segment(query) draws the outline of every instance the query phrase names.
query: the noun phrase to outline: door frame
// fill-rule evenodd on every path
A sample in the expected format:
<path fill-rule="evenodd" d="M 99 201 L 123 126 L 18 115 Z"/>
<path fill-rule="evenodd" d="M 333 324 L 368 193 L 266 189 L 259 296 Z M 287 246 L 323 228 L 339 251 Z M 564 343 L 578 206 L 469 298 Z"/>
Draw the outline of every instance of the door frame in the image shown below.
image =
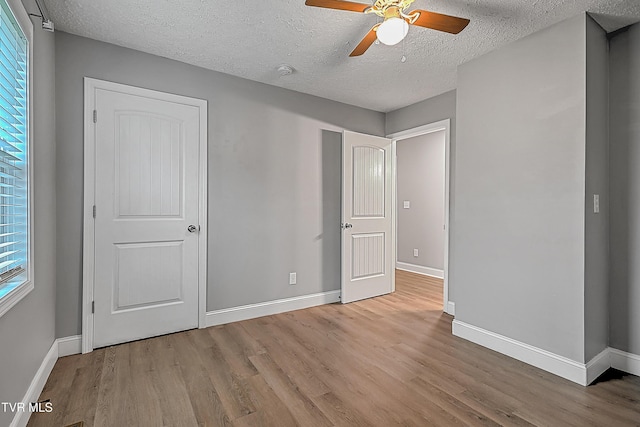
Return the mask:
<path fill-rule="evenodd" d="M 82 354 L 93 351 L 94 317 L 91 309 L 94 296 L 95 250 L 95 223 L 93 215 L 93 207 L 95 203 L 95 190 L 96 136 L 94 122 L 94 109 L 96 97 L 96 90 L 102 89 L 132 95 L 140 96 L 198 107 L 200 127 L 199 134 L 199 204 L 198 211 L 200 229 L 198 247 L 198 324 L 200 329 L 206 327 L 206 288 L 207 266 L 207 196 L 208 164 L 207 149 L 208 145 L 207 134 L 207 101 L 183 96 L 85 77 L 84 82 L 84 179 L 83 225 L 82 320 Z"/>
<path fill-rule="evenodd" d="M 393 175 L 392 190 L 392 215 L 394 219 L 394 237 L 397 241 L 397 153 L 397 142 L 407 139 L 439 131 L 444 131 L 445 137 L 445 175 L 444 226 L 445 230 L 444 243 L 444 264 L 443 269 L 444 273 L 443 286 L 443 311 L 451 315 L 455 315 L 454 303 L 449 301 L 449 250 L 450 228 L 450 123 L 450 119 L 445 119 L 440 121 L 424 125 L 387 135 L 387 138 L 393 139 L 392 146 Z M 395 271 L 397 260 L 397 242 L 395 243 L 392 264 Z M 393 280 L 393 289 L 395 292 L 395 280 Z"/>

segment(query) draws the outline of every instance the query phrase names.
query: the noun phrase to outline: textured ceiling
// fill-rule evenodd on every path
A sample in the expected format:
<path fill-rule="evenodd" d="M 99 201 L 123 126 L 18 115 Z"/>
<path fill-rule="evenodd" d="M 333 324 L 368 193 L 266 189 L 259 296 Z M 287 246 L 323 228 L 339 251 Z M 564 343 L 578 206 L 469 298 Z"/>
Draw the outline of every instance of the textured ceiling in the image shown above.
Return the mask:
<path fill-rule="evenodd" d="M 361 57 L 349 58 L 349 54 L 376 21 L 376 16 L 304 6 L 304 0 L 242 0 L 236 1 L 198 0 L 45 0 L 56 29 L 177 60 L 229 74 L 383 112 L 393 110 L 456 88 L 456 66 L 496 48 L 584 11 L 590 11 L 607 32 L 640 21 L 640 0 L 416 0 L 411 9 L 422 9 L 471 19 L 469 26 L 457 36 L 412 26 L 404 42 L 392 47 L 376 43 Z M 282 63 L 290 64 L 296 71 L 282 78 L 275 69 Z M 401 63 L 403 53 L 408 60 Z"/>

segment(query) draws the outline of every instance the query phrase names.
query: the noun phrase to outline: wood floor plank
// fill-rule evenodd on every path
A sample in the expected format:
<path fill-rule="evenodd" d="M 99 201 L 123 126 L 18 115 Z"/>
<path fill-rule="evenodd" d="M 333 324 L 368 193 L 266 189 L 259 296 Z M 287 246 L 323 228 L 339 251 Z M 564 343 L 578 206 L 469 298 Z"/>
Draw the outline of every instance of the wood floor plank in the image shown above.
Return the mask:
<path fill-rule="evenodd" d="M 203 350 L 203 357 L 209 360 L 205 367 L 211 381 L 217 391 L 226 412 L 232 420 L 241 417 L 248 415 L 256 411 L 255 403 L 250 397 L 248 390 L 248 384 L 242 374 L 233 370 L 231 365 L 227 359 L 225 359 L 224 354 L 211 335 L 216 331 L 208 331 L 211 346 L 207 351 Z"/>
<path fill-rule="evenodd" d="M 124 385 L 121 381 L 121 376 L 118 372 L 117 364 L 118 366 L 124 357 L 122 353 L 117 357 L 118 348 L 128 351 L 129 346 L 121 346 L 119 347 L 112 347 L 105 349 L 103 367 L 96 405 L 94 424 L 96 427 L 107 426 L 111 423 L 116 423 L 120 422 L 120 416 L 118 409 L 126 400 L 126 389 Z M 129 359 L 127 354 L 126 359 Z"/>
<path fill-rule="evenodd" d="M 170 335 L 150 339 L 150 351 L 153 355 L 152 359 L 151 382 L 158 397 L 163 426 L 193 426 L 198 424 L 187 390 L 185 379 L 181 370 L 180 356 L 176 351 L 177 344 L 175 335 Z M 142 412 L 142 416 L 129 421 L 133 423 L 140 419 L 147 419 L 146 408 L 144 404 L 137 410 Z M 131 400 L 136 402 L 135 393 Z"/>
<path fill-rule="evenodd" d="M 159 368 L 155 360 L 158 356 L 156 353 L 158 339 L 151 339 L 135 342 L 130 344 L 131 351 L 130 356 L 132 367 L 130 380 L 136 405 L 142 406 L 146 411 L 145 423 L 150 426 L 163 426 L 163 420 L 161 400 L 158 394 L 162 392 L 161 388 L 158 384 L 157 374 L 153 373 Z"/>
<path fill-rule="evenodd" d="M 86 390 L 78 399 L 70 400 L 65 412 L 65 416 L 62 425 L 68 425 L 85 420 L 85 422 L 93 424 L 95 413 L 94 408 L 98 398 L 98 392 L 102 375 L 102 371 L 105 352 L 99 351 L 94 359 L 85 359 L 85 363 L 76 370 L 76 374 L 74 380 L 71 385 L 71 390 L 75 389 Z"/>
<path fill-rule="evenodd" d="M 284 403 L 278 397 L 260 374 L 247 379 L 250 386 L 249 391 L 251 399 L 256 402 L 256 410 L 250 414 L 237 418 L 233 424 L 238 427 L 261 427 L 276 426 L 289 427 L 300 426 Z"/>
<path fill-rule="evenodd" d="M 366 418 L 366 422 L 371 425 L 397 425 L 404 419 L 402 414 L 390 412 L 384 407 L 377 404 L 380 397 L 379 393 L 384 391 L 375 389 L 366 375 L 353 375 L 349 373 L 358 372 L 361 366 L 358 361 L 347 358 L 340 347 L 336 347 L 324 341 L 324 334 L 310 326 L 302 312 L 296 312 L 296 321 L 289 321 L 281 325 L 293 339 L 290 345 L 298 346 L 301 350 L 299 354 L 313 370 L 315 375 L 331 388 L 334 393 L 340 400 L 357 406 Z"/>
<path fill-rule="evenodd" d="M 229 364 L 232 370 L 242 377 L 251 377 L 258 373 L 255 367 L 249 359 L 255 353 L 245 346 L 243 341 L 239 336 L 235 336 L 230 332 L 230 328 L 211 328 L 209 333 L 220 350 L 224 358 Z"/>
<path fill-rule="evenodd" d="M 195 342 L 195 336 L 205 331 L 197 330 L 181 334 L 176 334 L 176 351 L 179 359 L 180 370 L 182 374 L 191 406 L 197 421 L 197 426 L 232 426 L 231 419 L 225 410 L 221 399 L 209 376 L 202 373 L 209 369 L 206 364 L 211 363 L 209 359 L 204 359 Z"/>
<path fill-rule="evenodd" d="M 413 390 L 428 400 L 432 401 L 440 407 L 454 415 L 467 425 L 474 426 L 497 426 L 504 425 L 507 420 L 509 425 L 530 426 L 531 424 L 512 414 L 501 413 L 503 419 L 497 419 L 491 415 L 487 415 L 481 408 L 477 409 L 461 400 L 457 394 L 449 394 L 436 386 L 426 381 L 420 377 L 416 377 L 409 383 Z"/>
<path fill-rule="evenodd" d="M 265 353 L 260 355 L 252 356 L 251 360 L 264 380 L 290 411 L 293 416 L 300 425 L 326 427 L 333 425 L 326 417 L 305 394 L 301 392 L 297 386 L 273 360 L 269 354 Z"/>
<path fill-rule="evenodd" d="M 269 337 L 265 341 L 267 351 L 270 356 L 290 378 L 295 378 L 296 385 L 304 394 L 310 398 L 330 392 L 330 388 L 319 379 L 305 360 L 298 355 L 302 350 L 291 345 L 291 337 L 283 328 L 279 327 L 279 324 L 275 318 L 273 327 L 269 328 L 261 328 L 253 329 L 258 336 L 265 337 Z M 252 330 L 250 321 L 242 325 L 245 330 Z"/>
<path fill-rule="evenodd" d="M 29 427 L 59 427 L 82 420 L 86 426 L 302 426 L 499 426 L 640 426 L 640 378 L 612 370 L 590 387 L 586 388 L 451 335 L 452 317 L 442 312 L 442 280 L 399 270 L 396 274 L 396 293 L 345 305 L 333 304 L 124 344 L 58 360 L 41 394 L 41 399 L 51 399 L 55 412 L 32 414 Z"/>
<path fill-rule="evenodd" d="M 327 393 L 314 397 L 312 400 L 335 426 L 347 426 L 351 427 L 370 426 L 371 424 L 367 421 L 367 417 L 355 407 L 349 404 L 338 397 L 332 392 L 327 392 Z"/>
<path fill-rule="evenodd" d="M 36 413 L 32 415 L 28 425 L 34 427 L 45 427 L 58 425 L 62 425 L 67 414 L 67 409 L 71 402 L 70 400 L 65 398 L 66 391 L 70 389 L 80 367 L 89 361 L 77 355 L 60 358 L 56 363 L 56 369 L 53 370 L 45 385 L 41 394 L 39 400 L 50 400 L 54 410 L 50 413 Z"/>

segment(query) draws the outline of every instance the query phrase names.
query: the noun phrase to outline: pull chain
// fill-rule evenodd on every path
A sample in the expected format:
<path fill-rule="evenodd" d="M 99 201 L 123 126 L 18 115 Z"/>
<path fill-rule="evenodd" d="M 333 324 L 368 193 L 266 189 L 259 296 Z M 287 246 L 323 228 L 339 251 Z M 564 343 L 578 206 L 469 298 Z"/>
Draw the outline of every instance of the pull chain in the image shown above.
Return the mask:
<path fill-rule="evenodd" d="M 406 36 L 402 41 L 403 45 L 402 46 L 403 54 L 401 58 L 401 62 L 404 63 L 405 63 L 407 59 L 405 53 L 406 53 L 405 44 Z"/>

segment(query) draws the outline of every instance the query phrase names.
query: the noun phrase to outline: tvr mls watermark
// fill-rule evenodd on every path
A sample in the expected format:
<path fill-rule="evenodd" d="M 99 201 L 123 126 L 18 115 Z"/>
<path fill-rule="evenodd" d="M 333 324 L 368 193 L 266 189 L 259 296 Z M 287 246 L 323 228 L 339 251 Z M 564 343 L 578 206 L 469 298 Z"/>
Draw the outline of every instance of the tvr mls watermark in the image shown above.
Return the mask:
<path fill-rule="evenodd" d="M 49 413 L 53 412 L 53 404 L 48 400 L 40 402 L 32 402 L 28 403 L 22 402 L 0 402 L 3 412 L 10 412 L 15 413 L 19 412 L 40 413 Z"/>

